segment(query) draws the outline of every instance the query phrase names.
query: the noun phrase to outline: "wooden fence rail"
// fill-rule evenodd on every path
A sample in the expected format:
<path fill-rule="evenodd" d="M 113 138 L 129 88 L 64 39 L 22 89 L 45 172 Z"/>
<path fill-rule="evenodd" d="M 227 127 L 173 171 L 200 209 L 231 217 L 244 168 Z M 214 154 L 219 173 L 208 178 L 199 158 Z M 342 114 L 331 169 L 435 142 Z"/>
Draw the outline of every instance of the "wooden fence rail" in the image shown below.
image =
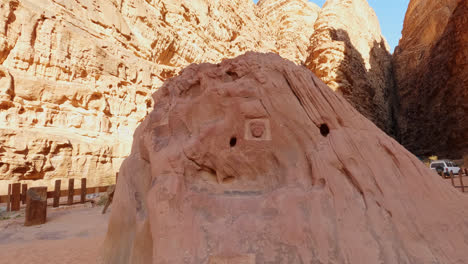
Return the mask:
<path fill-rule="evenodd" d="M 80 199 L 79 203 L 83 203 L 86 202 L 86 195 L 88 194 L 101 193 L 106 192 L 109 186 L 90 187 L 86 187 L 86 178 L 82 178 L 81 183 L 84 188 L 76 189 L 74 187 L 74 180 L 70 178 L 69 185 L 69 189 L 65 190 L 60 190 L 61 180 L 56 180 L 55 185 L 55 190 L 47 192 L 47 198 L 53 198 L 53 207 L 59 207 L 60 197 L 68 197 L 66 204 L 73 204 L 74 200 L 73 201 L 74 196 L 80 195 Z M 14 183 L 9 185 L 8 191 L 8 195 L 0 195 L 0 204 L 7 203 L 7 211 L 18 211 L 21 203 L 26 201 L 27 184 Z"/>
<path fill-rule="evenodd" d="M 463 181 L 463 177 L 466 176 L 468 176 L 468 168 L 461 168 L 458 174 L 459 175 L 455 177 L 455 176 L 452 172 L 448 173 L 448 169 L 447 172 L 448 174 L 451 179 L 451 183 L 453 187 L 458 188 L 460 188 L 463 193 L 465 192 L 465 188 L 467 188 L 468 190 L 468 186 L 465 186 Z M 458 186 L 455 182 L 455 178 L 458 177 L 459 179 L 460 184 Z"/>

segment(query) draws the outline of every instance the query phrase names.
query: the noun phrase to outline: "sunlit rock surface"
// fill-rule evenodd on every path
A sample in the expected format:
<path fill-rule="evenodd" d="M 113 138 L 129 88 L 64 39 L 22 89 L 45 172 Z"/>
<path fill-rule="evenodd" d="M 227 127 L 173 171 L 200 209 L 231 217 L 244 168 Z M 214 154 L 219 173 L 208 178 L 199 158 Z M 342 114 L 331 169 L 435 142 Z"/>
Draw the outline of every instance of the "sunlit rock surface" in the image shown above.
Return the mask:
<path fill-rule="evenodd" d="M 317 5 L 307 0 L 260 0 L 257 4 L 262 22 L 266 24 L 265 28 L 271 32 L 275 40 L 275 47 L 277 52 L 281 56 L 297 63 L 303 63 L 308 55 L 309 41 L 314 31 L 314 25 L 319 15 L 320 9 Z"/>
<path fill-rule="evenodd" d="M 273 37 L 263 35 L 253 3 L 247 0 L 227 1 L 155 1 L 133 0 L 129 1 L 75 0 L 70 1 L 48 0 L 21 1 L 9 0 L 0 4 L 0 138 L 0 180 L 47 179 L 65 177 L 87 177 L 91 185 L 112 182 L 123 158 L 129 154 L 133 131 L 145 116 L 152 105 L 151 95 L 167 79 L 189 64 L 195 62 L 217 62 L 224 58 L 239 55 L 248 50 L 268 51 L 275 49 Z"/>
<path fill-rule="evenodd" d="M 333 90 L 341 94 L 361 113 L 378 125 L 381 129 L 390 134 L 395 134 L 393 111 L 392 107 L 395 101 L 391 56 L 388 45 L 381 32 L 378 19 L 374 11 L 365 0 L 328 0 L 323 7 L 314 26 L 314 32 L 311 38 L 306 65 L 310 69 Z"/>
<path fill-rule="evenodd" d="M 347 14 L 351 11 L 373 14 L 368 6 L 363 4 L 353 9 L 342 8 L 329 0 L 323 13 L 316 5 L 304 0 L 262 0 L 256 5 L 250 0 L 217 1 L 210 0 L 177 1 L 113 0 L 4 0 L 0 4 L 0 181 L 0 190 L 6 191 L 6 184 L 11 181 L 31 179 L 44 179 L 28 183 L 34 185 L 54 184 L 50 179 L 87 177 L 89 186 L 112 183 L 123 159 L 129 154 L 133 132 L 154 105 L 150 96 L 163 82 L 191 63 L 209 62 L 216 63 L 249 51 L 274 52 L 298 64 L 304 63 L 315 43 L 308 39 L 318 39 L 324 20 L 338 20 L 327 16 L 332 6 L 340 14 Z M 381 72 L 381 78 L 371 78 L 364 63 L 354 75 L 357 79 L 352 88 L 348 85 L 346 89 L 351 95 L 346 97 L 362 112 L 387 131 L 387 101 L 380 101 L 387 88 L 383 85 L 387 67 L 385 53 L 369 55 L 374 39 L 383 48 L 375 15 L 357 20 L 368 26 L 346 28 L 352 40 L 356 34 L 365 34 L 365 44 L 355 44 L 365 61 L 375 61 L 381 64 L 380 68 L 374 66 L 369 71 Z M 341 66 L 336 63 L 328 65 L 331 76 L 316 73 L 335 89 L 329 81 L 334 78 L 341 83 L 341 77 L 333 75 Z M 342 23 L 357 24 L 354 19 Z M 377 84 L 369 85 L 369 78 Z M 368 112 L 368 108 L 375 108 L 375 112 Z M 381 118 L 373 118 L 377 112 Z M 308 66 L 313 69 L 313 63 L 309 62 Z"/>
<path fill-rule="evenodd" d="M 463 205 L 468 198 L 443 180 L 405 149 L 358 112 L 340 95 L 332 91 L 309 70 L 273 54 L 250 53 L 216 64 L 190 65 L 179 76 L 166 82 L 153 96 L 157 105 L 136 130 L 131 154 L 121 166 L 106 239 L 102 250 L 104 263 L 114 264 L 139 263 L 242 263 L 249 264 L 284 263 L 294 264 L 307 263 L 383 263 L 387 264 L 468 263 L 467 247 L 468 211 Z"/>

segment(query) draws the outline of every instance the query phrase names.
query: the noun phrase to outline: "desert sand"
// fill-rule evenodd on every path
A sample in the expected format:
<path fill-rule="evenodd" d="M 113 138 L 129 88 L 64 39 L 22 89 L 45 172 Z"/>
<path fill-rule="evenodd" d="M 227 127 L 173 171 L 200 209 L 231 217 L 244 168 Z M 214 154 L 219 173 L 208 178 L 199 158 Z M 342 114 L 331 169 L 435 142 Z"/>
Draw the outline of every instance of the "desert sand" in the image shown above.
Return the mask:
<path fill-rule="evenodd" d="M 105 235 L 109 214 L 101 215 L 102 206 L 93 207 L 79 205 L 79 207 L 54 209 L 48 208 L 48 214 L 47 223 L 43 225 L 28 227 L 23 227 L 24 219 L 24 214 L 12 219 L 6 220 L 0 220 L 0 264 L 15 263 L 19 264 L 42 263 L 58 263 L 62 264 L 85 263 L 98 263 L 99 250 Z"/>
<path fill-rule="evenodd" d="M 20 212 L 17 218 L 6 220 L 0 220 L 0 263 L 16 263 L 20 264 L 27 263 L 73 263 L 97 263 L 100 255 L 100 247 L 103 243 L 109 217 L 109 212 L 105 215 L 100 214 L 103 207 L 99 206 L 92 208 L 88 206 L 80 206 L 72 208 L 54 210 L 48 207 L 49 213 L 48 222 L 42 226 L 27 227 L 23 227 L 24 213 Z M 448 178 L 444 180 L 444 184 L 451 185 L 451 181 Z M 468 176 L 464 176 L 464 182 L 468 184 Z M 455 183 L 458 185 L 458 178 Z"/>

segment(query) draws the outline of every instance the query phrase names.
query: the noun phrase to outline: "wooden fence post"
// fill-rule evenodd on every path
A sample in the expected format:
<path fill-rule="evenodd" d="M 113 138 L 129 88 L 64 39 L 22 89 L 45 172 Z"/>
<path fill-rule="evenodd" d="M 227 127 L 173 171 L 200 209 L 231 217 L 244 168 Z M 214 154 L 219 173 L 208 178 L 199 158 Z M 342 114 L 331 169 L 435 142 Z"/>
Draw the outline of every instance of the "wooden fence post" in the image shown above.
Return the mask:
<path fill-rule="evenodd" d="M 72 178 L 73 179 L 69 179 L 68 192 L 68 199 L 67 203 L 68 205 L 72 205 L 73 204 L 74 192 L 74 179 Z"/>
<path fill-rule="evenodd" d="M 25 217 L 25 226 L 28 226 L 42 224 L 46 222 L 47 210 L 47 187 L 31 187 L 27 192 L 26 204 Z"/>
<path fill-rule="evenodd" d="M 463 177 L 463 171 L 464 170 L 460 169 L 458 174 L 459 178 L 462 191 L 464 194 L 464 185 L 462 177 Z"/>
<path fill-rule="evenodd" d="M 82 178 L 81 181 L 81 198 L 80 202 L 85 204 L 87 191 L 86 186 L 86 178 Z"/>
<path fill-rule="evenodd" d="M 26 199 L 27 191 L 28 187 L 27 189 L 27 184 L 22 184 L 21 196 L 21 200 L 22 204 L 26 204 Z"/>
<path fill-rule="evenodd" d="M 20 210 L 21 200 L 21 183 L 13 183 L 12 186 L 11 206 L 11 211 L 18 211 Z"/>
<path fill-rule="evenodd" d="M 102 214 L 106 214 L 105 213 L 107 209 L 110 205 L 112 202 L 115 191 L 116 185 L 112 185 L 108 187 L 106 192 L 107 198 L 107 200 L 102 212 Z"/>
<path fill-rule="evenodd" d="M 7 211 L 9 212 L 11 209 L 11 184 L 8 184 L 7 202 Z"/>
<path fill-rule="evenodd" d="M 59 207 L 60 202 L 61 190 L 60 191 L 61 185 L 61 180 L 56 180 L 55 183 L 55 185 L 53 197 L 53 207 Z"/>
<path fill-rule="evenodd" d="M 446 169 L 447 173 L 449 173 L 449 175 L 451 180 L 452 186 L 455 186 L 454 180 L 454 176 L 452 172 L 453 171 L 448 172 L 448 169 Z"/>

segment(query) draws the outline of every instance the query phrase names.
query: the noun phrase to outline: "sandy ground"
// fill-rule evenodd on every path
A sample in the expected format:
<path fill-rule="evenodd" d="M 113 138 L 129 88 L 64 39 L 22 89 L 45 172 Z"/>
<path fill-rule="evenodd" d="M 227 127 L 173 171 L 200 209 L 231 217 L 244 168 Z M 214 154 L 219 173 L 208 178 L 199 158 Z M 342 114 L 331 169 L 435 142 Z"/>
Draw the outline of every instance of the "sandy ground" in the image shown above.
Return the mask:
<path fill-rule="evenodd" d="M 28 264 L 32 263 L 65 264 L 98 263 L 98 257 L 100 254 L 100 248 L 107 230 L 107 225 L 109 218 L 109 211 L 104 215 L 101 214 L 102 206 L 91 207 L 90 203 L 83 205 L 75 205 L 71 207 L 63 206 L 59 208 L 48 207 L 48 216 L 46 224 L 38 226 L 24 227 L 24 204 L 21 211 L 9 213 L 1 212 L 5 208 L 0 208 L 0 264 Z M 464 186 L 468 186 L 468 176 L 463 176 Z M 448 177 L 443 183 L 451 185 L 451 181 Z M 459 185 L 459 178 L 455 177 L 455 184 Z M 1 220 L 2 217 L 8 217 L 11 219 Z M 468 196 L 468 188 L 465 191 Z"/>
<path fill-rule="evenodd" d="M 6 264 L 13 263 L 17 264 L 36 263 L 40 264 L 44 263 L 98 263 L 99 250 L 107 230 L 107 224 L 109 217 L 109 211 L 105 215 L 101 215 L 102 207 L 98 206 L 93 208 L 89 204 L 74 206 L 71 208 L 62 208 L 54 209 L 49 207 L 48 212 L 47 223 L 43 225 L 28 227 L 24 227 L 24 212 L 17 213 L 8 215 L 13 219 L 4 220 L 0 220 L 0 264 Z"/>

